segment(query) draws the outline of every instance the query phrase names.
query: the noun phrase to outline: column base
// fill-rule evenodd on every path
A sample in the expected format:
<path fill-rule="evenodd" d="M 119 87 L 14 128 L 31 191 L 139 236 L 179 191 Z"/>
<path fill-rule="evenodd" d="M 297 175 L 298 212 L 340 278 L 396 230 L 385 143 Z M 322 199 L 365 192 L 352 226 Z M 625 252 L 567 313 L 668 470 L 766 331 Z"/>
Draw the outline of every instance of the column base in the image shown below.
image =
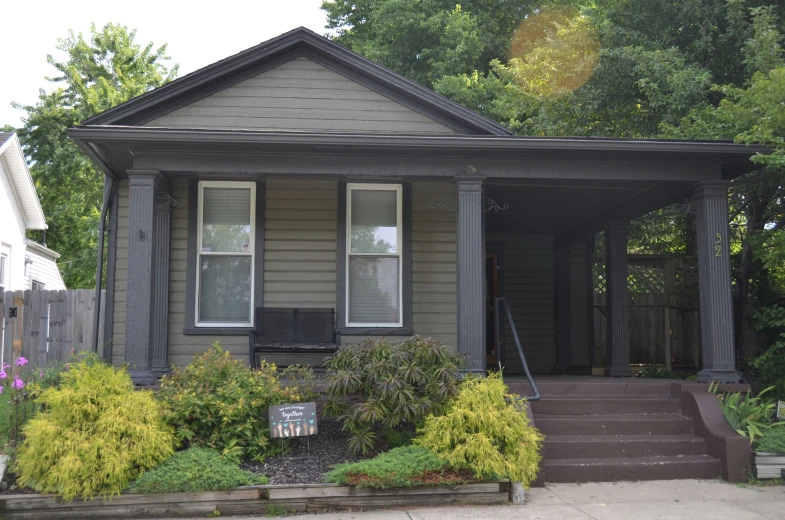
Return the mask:
<path fill-rule="evenodd" d="M 742 381 L 742 377 L 737 371 L 730 369 L 703 369 L 697 375 L 697 382 L 704 383 L 718 382 L 721 383 L 737 383 Z"/>
<path fill-rule="evenodd" d="M 148 370 L 130 370 L 129 374 L 135 386 L 151 386 L 155 384 L 156 378 L 152 371 Z"/>
<path fill-rule="evenodd" d="M 605 377 L 633 377 L 634 375 L 632 369 L 627 365 L 618 365 L 614 366 L 605 366 Z"/>

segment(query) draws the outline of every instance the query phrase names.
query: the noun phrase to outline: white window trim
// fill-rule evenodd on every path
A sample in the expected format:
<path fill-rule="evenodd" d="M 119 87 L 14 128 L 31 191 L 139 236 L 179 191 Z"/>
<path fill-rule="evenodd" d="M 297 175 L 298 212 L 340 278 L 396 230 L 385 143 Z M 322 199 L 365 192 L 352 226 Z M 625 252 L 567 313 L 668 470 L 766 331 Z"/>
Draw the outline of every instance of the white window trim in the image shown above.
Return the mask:
<path fill-rule="evenodd" d="M 346 183 L 346 240 L 345 267 L 346 292 L 345 297 L 346 303 L 345 307 L 346 327 L 403 327 L 403 253 L 402 198 L 403 188 L 402 184 L 382 184 Z M 398 299 L 399 322 L 391 323 L 353 323 L 349 321 L 350 294 L 349 261 L 351 256 L 394 257 L 398 257 L 398 286 L 399 290 Z M 396 218 L 397 238 L 397 252 L 384 254 L 380 253 L 351 253 L 351 228 L 352 190 L 383 190 L 396 192 L 397 212 Z"/>
<path fill-rule="evenodd" d="M 234 327 L 252 327 L 254 315 L 255 257 L 256 211 L 256 182 L 215 181 L 199 181 L 198 188 L 197 244 L 196 260 L 197 264 L 196 268 L 195 307 L 195 327 L 225 328 Z M 201 270 L 201 256 L 249 256 L 251 260 L 251 276 L 249 322 L 221 322 L 201 321 L 199 307 L 201 288 L 200 278 Z M 227 188 L 250 189 L 250 237 L 249 252 L 202 252 L 203 200 L 204 187 L 211 188 Z"/>
<path fill-rule="evenodd" d="M 5 279 L 0 279 L 0 286 L 6 291 L 10 290 L 11 280 L 11 246 L 4 243 L 0 244 L 0 255 L 5 258 L 5 263 L 4 268 L 2 274 Z"/>

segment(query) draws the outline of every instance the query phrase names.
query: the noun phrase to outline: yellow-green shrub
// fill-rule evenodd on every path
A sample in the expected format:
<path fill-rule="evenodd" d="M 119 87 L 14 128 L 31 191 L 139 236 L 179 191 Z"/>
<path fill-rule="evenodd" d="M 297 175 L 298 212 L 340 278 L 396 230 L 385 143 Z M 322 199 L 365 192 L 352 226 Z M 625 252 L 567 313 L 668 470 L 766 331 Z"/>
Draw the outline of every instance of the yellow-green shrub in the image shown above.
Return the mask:
<path fill-rule="evenodd" d="M 127 371 L 116 369 L 103 363 L 95 357 L 89 357 L 70 366 L 69 370 L 63 373 L 60 385 L 46 390 L 36 399 L 45 409 L 23 427 L 24 440 L 18 450 L 16 468 L 20 484 L 45 492 L 56 493 L 68 502 L 78 495 L 87 498 L 117 494 L 137 478 L 142 471 L 153 467 L 167 459 L 174 453 L 174 437 L 170 428 L 165 425 L 160 412 L 160 406 L 148 391 L 135 391 Z"/>
<path fill-rule="evenodd" d="M 539 468 L 541 443 L 544 438 L 540 432 L 530 424 L 524 410 L 514 404 L 514 396 L 510 395 L 499 374 L 491 374 L 486 379 L 469 378 L 464 381 L 457 396 L 450 401 L 446 414 L 442 416 L 429 416 L 414 442 L 426 448 L 455 467 L 469 467 L 474 473 L 476 478 L 507 478 L 528 487 L 537 475 Z"/>

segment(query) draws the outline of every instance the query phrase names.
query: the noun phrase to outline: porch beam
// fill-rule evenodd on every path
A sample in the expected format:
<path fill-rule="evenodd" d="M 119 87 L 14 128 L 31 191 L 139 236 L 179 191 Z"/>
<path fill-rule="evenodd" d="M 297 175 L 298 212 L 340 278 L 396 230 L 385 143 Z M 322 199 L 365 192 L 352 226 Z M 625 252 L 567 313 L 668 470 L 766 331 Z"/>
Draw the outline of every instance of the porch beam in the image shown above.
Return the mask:
<path fill-rule="evenodd" d="M 629 366 L 629 302 L 627 248 L 629 231 L 629 222 L 609 222 L 606 227 L 605 238 L 606 260 L 607 333 L 607 358 L 604 375 L 612 377 L 630 377 L 634 374 Z"/>
<path fill-rule="evenodd" d="M 571 363 L 571 312 L 570 289 L 570 246 L 558 245 L 554 248 L 555 270 L 555 294 L 557 361 L 554 371 L 555 374 L 565 374 Z"/>
<path fill-rule="evenodd" d="M 456 212 L 457 234 L 457 336 L 458 350 L 468 357 L 468 371 L 484 375 L 486 369 L 484 328 L 485 312 L 484 271 L 484 237 L 482 220 L 482 201 L 483 177 L 476 175 L 464 175 L 453 178 L 457 191 L 457 207 Z"/>
<path fill-rule="evenodd" d="M 735 367 L 735 356 L 734 333 L 728 219 L 728 181 L 701 182 L 696 189 L 694 198 L 696 214 L 698 251 L 701 336 L 703 359 L 703 368 L 698 375 L 698 382 L 738 382 L 741 378 Z"/>

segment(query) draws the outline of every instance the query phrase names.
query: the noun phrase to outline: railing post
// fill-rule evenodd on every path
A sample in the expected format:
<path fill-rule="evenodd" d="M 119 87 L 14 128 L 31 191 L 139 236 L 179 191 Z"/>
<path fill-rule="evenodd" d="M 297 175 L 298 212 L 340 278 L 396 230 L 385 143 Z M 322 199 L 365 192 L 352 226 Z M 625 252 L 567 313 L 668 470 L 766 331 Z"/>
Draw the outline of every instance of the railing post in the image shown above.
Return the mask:
<path fill-rule="evenodd" d="M 607 226 L 605 235 L 606 247 L 606 274 L 607 286 L 606 290 L 608 331 L 607 359 L 605 374 L 612 377 L 629 377 L 633 375 L 629 363 L 629 301 L 627 248 L 628 242 L 629 222 L 610 222 Z"/>

